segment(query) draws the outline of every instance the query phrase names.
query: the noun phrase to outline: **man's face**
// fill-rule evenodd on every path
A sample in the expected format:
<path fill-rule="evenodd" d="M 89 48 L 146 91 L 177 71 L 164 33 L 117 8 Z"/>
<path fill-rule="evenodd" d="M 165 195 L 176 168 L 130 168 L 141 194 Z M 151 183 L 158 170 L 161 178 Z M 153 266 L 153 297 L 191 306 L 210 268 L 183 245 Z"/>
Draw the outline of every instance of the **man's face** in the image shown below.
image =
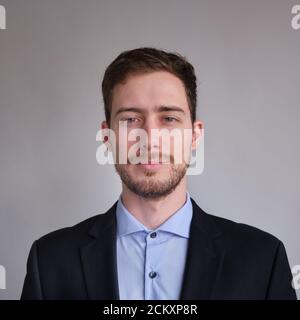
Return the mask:
<path fill-rule="evenodd" d="M 167 155 L 170 159 L 169 163 L 163 163 L 162 152 L 166 154 L 162 147 L 163 139 L 153 140 L 153 129 L 167 129 L 169 133 L 172 129 L 176 129 L 182 133 L 182 153 L 184 141 L 183 136 L 184 129 L 188 129 L 192 130 L 191 116 L 184 86 L 181 80 L 169 72 L 163 71 L 156 71 L 149 73 L 137 74 L 129 76 L 124 83 L 116 85 L 113 92 L 111 114 L 110 128 L 114 130 L 116 137 L 116 163 L 115 167 L 123 183 L 133 192 L 145 198 L 160 198 L 172 192 L 185 175 L 187 168 L 187 162 L 183 161 L 180 163 L 174 163 L 174 146 L 179 147 L 178 143 L 171 137 L 170 144 L 170 148 Z M 148 142 L 144 149 L 139 148 L 136 155 L 141 155 L 143 149 L 148 151 L 148 164 L 133 164 L 127 161 L 127 164 L 120 164 L 118 155 L 119 145 L 124 138 L 127 142 L 127 150 L 130 155 L 129 149 L 138 141 L 128 141 L 128 135 L 132 129 L 143 129 L 147 134 Z M 126 121 L 127 127 L 126 137 L 119 135 L 119 121 Z M 150 162 L 159 154 L 159 163 L 152 166 Z M 188 142 L 188 148 L 192 144 Z"/>

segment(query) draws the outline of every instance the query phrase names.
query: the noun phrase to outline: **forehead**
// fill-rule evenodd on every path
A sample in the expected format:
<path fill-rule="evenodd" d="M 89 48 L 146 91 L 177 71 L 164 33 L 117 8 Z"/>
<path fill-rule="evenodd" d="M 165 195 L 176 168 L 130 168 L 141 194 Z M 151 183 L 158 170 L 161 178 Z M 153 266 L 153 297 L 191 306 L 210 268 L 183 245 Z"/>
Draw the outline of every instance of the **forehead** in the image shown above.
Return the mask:
<path fill-rule="evenodd" d="M 130 75 L 125 82 L 116 85 L 113 91 L 112 102 L 112 114 L 122 107 L 136 107 L 148 110 L 154 108 L 158 105 L 173 105 L 178 106 L 187 111 L 188 111 L 188 102 L 183 82 L 176 76 L 166 71 L 157 71 L 148 73 Z"/>

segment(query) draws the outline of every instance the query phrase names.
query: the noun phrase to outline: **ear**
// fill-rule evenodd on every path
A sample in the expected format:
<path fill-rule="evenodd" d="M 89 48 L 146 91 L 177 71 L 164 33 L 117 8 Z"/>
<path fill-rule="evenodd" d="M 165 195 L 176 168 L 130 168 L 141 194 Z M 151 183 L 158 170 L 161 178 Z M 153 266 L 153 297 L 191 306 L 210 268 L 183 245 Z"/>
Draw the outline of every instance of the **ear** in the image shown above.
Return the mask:
<path fill-rule="evenodd" d="M 192 148 L 193 150 L 197 149 L 199 141 L 202 138 L 204 129 L 204 122 L 200 120 L 196 120 L 195 122 L 194 120 L 193 126 L 192 143 Z"/>
<path fill-rule="evenodd" d="M 108 121 L 102 121 L 101 124 L 101 129 L 108 129 L 109 127 L 108 123 L 106 122 Z"/>
<path fill-rule="evenodd" d="M 104 129 L 109 129 L 109 125 L 108 125 L 107 121 L 102 121 L 101 125 L 101 129 L 104 130 L 103 133 L 103 135 L 105 131 L 109 131 Z M 103 138 L 103 140 L 107 147 L 109 148 L 109 135 L 104 135 Z"/>

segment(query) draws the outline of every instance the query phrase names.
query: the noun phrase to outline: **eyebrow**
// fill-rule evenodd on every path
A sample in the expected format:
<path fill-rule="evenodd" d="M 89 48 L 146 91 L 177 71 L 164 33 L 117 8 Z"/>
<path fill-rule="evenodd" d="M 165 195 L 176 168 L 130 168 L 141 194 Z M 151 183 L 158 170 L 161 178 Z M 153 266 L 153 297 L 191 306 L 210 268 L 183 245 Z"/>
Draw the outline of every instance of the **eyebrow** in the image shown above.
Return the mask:
<path fill-rule="evenodd" d="M 163 112 L 172 111 L 179 112 L 185 114 L 185 111 L 181 108 L 177 106 L 170 106 L 162 105 L 156 108 L 155 109 L 156 112 Z M 117 115 L 124 112 L 131 112 L 142 113 L 143 111 L 143 109 L 135 107 L 122 107 L 117 110 L 116 115 Z"/>

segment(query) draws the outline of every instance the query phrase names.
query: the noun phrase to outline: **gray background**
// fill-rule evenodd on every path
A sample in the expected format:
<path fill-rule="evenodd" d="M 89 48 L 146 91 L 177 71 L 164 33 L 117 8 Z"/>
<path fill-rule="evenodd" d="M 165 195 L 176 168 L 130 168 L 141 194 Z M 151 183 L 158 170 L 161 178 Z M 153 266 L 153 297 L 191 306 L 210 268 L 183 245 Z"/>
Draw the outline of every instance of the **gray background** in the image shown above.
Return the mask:
<path fill-rule="evenodd" d="M 256 1 L 226 0 L 178 1 L 170 0 L 144 1 L 54 0 L 0 0 L 7 10 L 7 30 L 0 30 L 0 230 L 0 264 L 5 266 L 7 273 L 7 290 L 0 290 L 0 299 L 18 299 L 22 288 L 29 249 L 34 240 L 53 230 L 74 224 L 86 218 L 105 211 L 117 198 L 121 190 L 120 182 L 112 166 L 101 167 L 96 163 L 95 154 L 98 144 L 94 138 L 104 116 L 100 85 L 105 68 L 121 51 L 142 46 L 153 46 L 185 54 L 196 68 L 199 86 L 198 115 L 205 123 L 205 168 L 202 175 L 189 177 L 190 193 L 203 209 L 213 214 L 256 226 L 275 235 L 285 243 L 291 267 L 300 263 L 299 239 L 298 232 L 300 225 L 299 169 L 300 157 L 299 145 L 300 115 L 299 103 L 300 65 L 300 32 L 291 28 L 291 8 L 297 1 L 280 0 Z"/>

